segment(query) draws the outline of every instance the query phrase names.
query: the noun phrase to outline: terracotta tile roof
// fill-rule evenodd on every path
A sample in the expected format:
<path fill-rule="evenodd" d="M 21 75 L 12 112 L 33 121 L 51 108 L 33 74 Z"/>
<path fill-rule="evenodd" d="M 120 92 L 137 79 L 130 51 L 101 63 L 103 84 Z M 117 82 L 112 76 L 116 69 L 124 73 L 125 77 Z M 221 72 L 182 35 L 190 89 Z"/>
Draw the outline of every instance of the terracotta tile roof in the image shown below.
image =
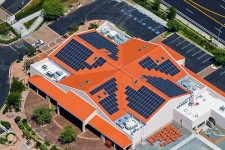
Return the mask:
<path fill-rule="evenodd" d="M 164 93 L 141 78 L 144 75 L 155 77 L 159 77 L 165 80 L 169 80 L 178 86 L 177 83 L 178 80 L 186 75 L 186 74 L 178 64 L 171 57 L 162 47 L 157 44 L 150 43 L 139 39 L 131 39 L 121 45 L 117 45 L 118 51 L 118 60 L 116 61 L 112 59 L 105 53 L 105 49 L 97 49 L 92 45 L 77 35 L 73 35 L 72 37 L 53 52 L 48 57 L 53 60 L 58 64 L 66 69 L 71 72 L 70 76 L 60 81 L 60 83 L 77 89 L 85 91 L 101 109 L 111 120 L 115 120 L 119 117 L 126 113 L 127 111 L 133 114 L 137 117 L 144 122 L 147 122 L 158 110 L 162 108 L 167 101 L 171 99 L 171 97 L 169 97 Z M 88 68 L 82 70 L 76 71 L 54 56 L 65 46 L 70 40 L 74 39 L 87 48 L 92 51 L 94 56 L 100 57 L 104 58 L 107 62 L 100 67 L 94 68 L 89 70 Z M 166 102 L 161 105 L 149 118 L 145 118 L 136 112 L 131 109 L 127 106 L 128 102 L 126 99 L 127 95 L 125 95 L 126 90 L 124 89 L 128 86 L 130 86 L 136 90 L 137 90 L 143 86 L 145 86 L 158 95 L 163 98 Z M 110 115 L 99 103 L 101 100 L 99 96 L 104 98 L 105 96 L 101 94 L 104 90 L 97 93 L 93 95 L 90 94 L 90 91 L 100 86 L 112 78 L 117 79 L 116 83 L 117 85 L 118 91 L 115 92 L 117 101 L 117 105 L 118 111 Z M 161 72 L 154 69 L 150 70 L 142 68 L 139 63 L 139 62 L 149 56 L 155 61 L 156 59 L 160 60 L 160 63 L 169 59 L 173 65 L 177 67 L 180 71 L 179 73 L 173 76 Z M 177 59 L 182 58 L 177 53 L 167 47 L 164 48 Z M 86 62 L 90 63 L 93 60 L 88 58 Z M 92 30 L 84 33 L 96 32 Z M 90 82 L 86 84 L 86 80 L 90 80 Z M 165 60 L 161 60 L 162 55 L 165 59 Z M 137 79 L 138 83 L 134 84 Z"/>
<path fill-rule="evenodd" d="M 69 91 L 66 95 L 65 97 L 61 97 L 61 99 L 59 103 L 61 107 L 62 107 L 75 116 L 82 121 L 85 121 L 96 109 L 91 105 L 75 94 L 73 92 Z"/>
<path fill-rule="evenodd" d="M 60 89 L 48 81 L 43 77 L 38 75 L 35 75 L 31 77 L 27 80 L 31 83 L 37 87 L 45 93 L 46 93 L 52 98 L 56 100 L 61 100 L 61 98 L 65 96 L 66 93 L 64 92 Z"/>
<path fill-rule="evenodd" d="M 123 133 L 121 132 L 117 129 L 108 123 L 100 117 L 96 115 L 95 117 L 90 120 L 89 124 L 94 128 L 100 132 L 108 138 L 113 141 L 117 144 L 123 148 L 126 148 L 132 144 L 131 140 Z"/>
<path fill-rule="evenodd" d="M 156 42 L 156 44 L 158 44 L 164 47 L 167 52 L 171 55 L 172 55 L 172 57 L 176 60 L 181 60 L 185 58 L 185 57 L 180 54 L 166 45 L 161 42 Z"/>
<path fill-rule="evenodd" d="M 37 87 L 42 91 L 45 93 L 46 93 L 52 98 L 61 106 L 75 116 L 82 121 L 83 121 L 92 114 L 95 110 L 95 108 L 94 107 L 72 92 L 70 91 L 67 93 L 64 92 L 47 80 L 43 77 L 42 76 L 34 75 L 28 79 L 28 81 Z"/>

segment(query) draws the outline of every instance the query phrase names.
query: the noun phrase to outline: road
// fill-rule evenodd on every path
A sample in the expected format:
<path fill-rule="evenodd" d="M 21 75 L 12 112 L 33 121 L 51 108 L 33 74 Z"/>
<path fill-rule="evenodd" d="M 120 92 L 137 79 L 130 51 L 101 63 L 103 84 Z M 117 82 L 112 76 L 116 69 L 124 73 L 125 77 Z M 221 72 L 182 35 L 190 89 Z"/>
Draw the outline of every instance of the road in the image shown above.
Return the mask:
<path fill-rule="evenodd" d="M 172 7 L 176 8 L 178 14 L 179 14 L 184 18 L 198 27 L 210 35 L 214 35 L 215 38 L 219 39 L 221 43 L 225 44 L 225 28 L 224 30 L 225 24 L 225 18 L 224 20 L 225 14 L 225 1 L 223 0 L 211 1 L 213 0 L 163 0 L 163 3 L 169 6 L 174 6 Z"/>
<path fill-rule="evenodd" d="M 119 2 L 112 0 L 95 0 L 94 2 L 88 5 L 84 6 L 69 14 L 61 18 L 49 25 L 49 27 L 59 34 L 63 35 L 67 32 L 72 24 L 78 26 L 86 21 L 93 20 L 107 20 L 120 27 L 127 31 L 136 37 L 138 37 L 144 40 L 148 41 L 152 39 L 162 33 L 166 31 L 166 28 L 162 25 L 153 20 L 149 17 L 141 13 L 136 9 L 130 6 L 124 2 Z"/>
<path fill-rule="evenodd" d="M 8 94 L 9 88 L 9 70 L 12 63 L 18 59 L 20 55 L 25 55 L 26 51 L 26 47 L 30 46 L 29 45 L 29 44 L 22 40 L 10 46 L 0 46 L 0 109 L 1 109 L 5 101 Z"/>
<path fill-rule="evenodd" d="M 5 0 L 1 6 L 2 7 L 12 14 L 14 14 L 18 12 L 20 10 L 27 4 L 28 4 L 30 0 Z"/>

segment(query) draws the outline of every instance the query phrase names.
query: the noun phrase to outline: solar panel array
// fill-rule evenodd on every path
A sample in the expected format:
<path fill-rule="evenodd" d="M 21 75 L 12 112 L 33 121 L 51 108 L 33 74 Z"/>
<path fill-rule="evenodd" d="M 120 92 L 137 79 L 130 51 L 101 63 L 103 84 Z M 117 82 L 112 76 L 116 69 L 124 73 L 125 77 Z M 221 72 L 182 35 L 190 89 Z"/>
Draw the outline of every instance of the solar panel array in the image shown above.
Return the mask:
<path fill-rule="evenodd" d="M 147 79 L 148 84 L 149 83 L 161 91 L 165 94 L 170 97 L 178 96 L 186 93 L 187 92 L 172 82 L 168 80 L 165 80 L 161 78 L 147 76 L 143 76 Z"/>
<path fill-rule="evenodd" d="M 129 107 L 138 113 L 142 116 L 147 119 L 150 116 L 165 102 L 165 100 L 149 89 L 147 87 L 143 86 L 137 91 L 132 88 L 129 86 L 126 87 L 126 91 L 125 93 L 127 96 L 126 100 L 130 101 L 129 102 L 127 106 Z"/>
<path fill-rule="evenodd" d="M 63 48 L 54 56 L 56 57 L 69 66 L 75 70 L 78 71 L 81 69 L 83 70 L 83 69 L 87 68 L 91 70 L 92 68 L 96 68 L 103 65 L 106 61 L 106 60 L 100 57 L 91 65 L 86 62 L 85 62 L 93 53 L 93 52 L 75 40 L 73 39 Z"/>
<path fill-rule="evenodd" d="M 159 71 L 166 74 L 171 74 L 169 75 L 173 76 L 180 72 L 180 71 L 169 59 L 158 65 L 149 57 L 146 58 L 139 62 L 139 63 L 144 69 L 147 68 L 148 70 L 155 69 L 156 71 L 160 70 Z"/>
<path fill-rule="evenodd" d="M 111 79 L 100 86 L 91 91 L 90 94 L 93 95 L 97 93 L 103 89 L 107 92 L 108 96 L 99 102 L 102 107 L 111 115 L 119 110 L 117 106 L 118 106 L 117 100 L 115 92 L 118 90 L 116 80 L 117 79 L 113 78 Z"/>
<path fill-rule="evenodd" d="M 111 54 L 107 55 L 111 58 L 116 61 L 118 60 L 118 55 L 117 57 L 118 51 L 117 46 L 105 38 L 103 37 L 99 34 L 95 32 L 90 32 L 92 33 L 88 33 L 79 35 L 79 37 L 80 37 L 95 47 L 95 48 L 100 49 L 104 48 L 108 50 Z"/>

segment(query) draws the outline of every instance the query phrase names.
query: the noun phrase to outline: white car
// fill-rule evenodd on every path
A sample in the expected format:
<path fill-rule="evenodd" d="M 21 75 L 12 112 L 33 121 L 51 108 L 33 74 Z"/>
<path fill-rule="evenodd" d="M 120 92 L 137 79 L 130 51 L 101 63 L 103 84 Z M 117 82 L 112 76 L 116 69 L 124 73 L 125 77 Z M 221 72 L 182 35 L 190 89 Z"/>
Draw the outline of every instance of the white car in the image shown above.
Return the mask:
<path fill-rule="evenodd" d="M 41 40 L 38 40 L 36 41 L 31 45 L 36 48 L 44 44 L 45 43 Z"/>

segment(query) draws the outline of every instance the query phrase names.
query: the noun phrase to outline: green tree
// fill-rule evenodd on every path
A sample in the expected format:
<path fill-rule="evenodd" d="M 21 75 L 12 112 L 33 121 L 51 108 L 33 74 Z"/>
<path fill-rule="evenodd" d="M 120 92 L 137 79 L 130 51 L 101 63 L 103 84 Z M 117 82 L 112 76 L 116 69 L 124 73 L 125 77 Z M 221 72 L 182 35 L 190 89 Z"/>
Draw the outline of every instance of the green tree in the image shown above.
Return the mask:
<path fill-rule="evenodd" d="M 154 9 L 158 11 L 160 8 L 161 0 L 154 0 L 153 7 Z"/>
<path fill-rule="evenodd" d="M 65 13 L 65 4 L 60 0 L 45 0 L 43 5 L 44 15 L 47 20 L 54 20 L 61 16 Z"/>
<path fill-rule="evenodd" d="M 38 123 L 36 124 L 42 125 L 48 123 L 52 121 L 52 110 L 47 107 L 43 106 L 39 107 L 38 106 L 35 110 L 34 108 L 32 118 L 33 119 Z"/>
<path fill-rule="evenodd" d="M 176 11 L 174 7 L 169 7 L 168 10 L 169 11 L 167 16 L 169 20 L 173 20 L 176 16 Z"/>
<path fill-rule="evenodd" d="M 10 92 L 10 93 L 7 98 L 7 102 L 8 104 L 13 106 L 15 108 L 19 108 L 21 105 L 21 97 L 22 99 L 21 93 L 17 92 Z"/>
<path fill-rule="evenodd" d="M 11 85 L 10 92 L 15 92 L 22 93 L 26 88 L 22 81 L 20 81 L 17 79 L 19 78 L 13 77 Z"/>
<path fill-rule="evenodd" d="M 26 49 L 27 51 L 28 56 L 34 56 L 36 52 L 36 48 L 35 48 L 32 46 L 31 46 Z"/>
<path fill-rule="evenodd" d="M 98 27 L 99 26 L 95 23 L 90 23 L 90 24 L 88 28 L 89 30 L 93 29 L 97 29 Z"/>
<path fill-rule="evenodd" d="M 66 143 L 71 143 L 74 139 L 75 141 L 76 135 L 77 137 L 76 131 L 71 127 L 73 126 L 68 126 L 64 127 L 64 128 L 60 134 L 60 138 L 59 136 L 60 139 L 63 144 Z"/>
<path fill-rule="evenodd" d="M 167 25 L 169 29 L 169 31 L 174 32 L 178 31 L 180 27 L 179 23 L 177 21 L 173 20 L 169 20 L 167 24 Z"/>

